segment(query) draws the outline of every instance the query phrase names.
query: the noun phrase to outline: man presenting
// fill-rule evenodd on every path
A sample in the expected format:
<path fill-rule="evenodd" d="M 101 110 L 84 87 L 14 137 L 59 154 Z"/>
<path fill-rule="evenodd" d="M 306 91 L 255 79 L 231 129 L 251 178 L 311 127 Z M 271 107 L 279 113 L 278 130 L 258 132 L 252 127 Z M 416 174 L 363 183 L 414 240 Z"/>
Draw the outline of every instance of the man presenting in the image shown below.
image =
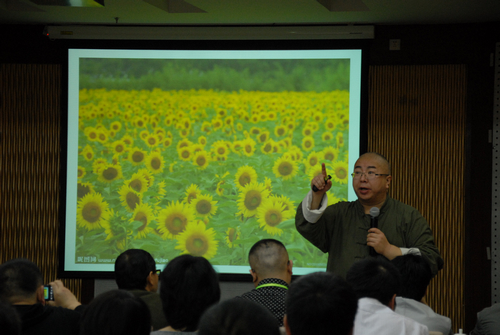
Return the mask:
<path fill-rule="evenodd" d="M 322 173 L 312 180 L 311 185 L 317 188 L 316 192 L 311 190 L 306 197 L 298 207 L 296 217 L 296 227 L 301 234 L 323 252 L 328 252 L 328 259 L 327 270 L 344 277 L 352 264 L 359 260 L 370 256 L 370 246 L 378 257 L 383 256 L 390 260 L 409 251 L 422 255 L 429 264 L 434 276 L 443 266 L 443 261 L 435 244 L 432 233 L 427 222 L 416 209 L 391 198 L 387 193 L 392 179 L 390 165 L 388 161 L 382 155 L 375 153 L 365 153 L 355 162 L 353 177 L 353 188 L 359 200 L 351 202 L 341 202 L 327 207 L 327 193 L 332 185 L 331 180 L 325 181 L 327 174 L 324 163 Z M 371 208 L 379 208 L 378 223 L 377 228 L 369 228 L 372 220 L 370 213 Z"/>

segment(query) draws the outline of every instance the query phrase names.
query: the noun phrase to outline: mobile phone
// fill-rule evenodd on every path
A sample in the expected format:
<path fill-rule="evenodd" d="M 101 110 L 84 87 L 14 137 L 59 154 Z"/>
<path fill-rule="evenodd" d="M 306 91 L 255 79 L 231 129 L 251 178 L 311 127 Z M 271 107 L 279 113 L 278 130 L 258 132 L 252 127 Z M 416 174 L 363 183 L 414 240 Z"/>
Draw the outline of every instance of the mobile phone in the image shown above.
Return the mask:
<path fill-rule="evenodd" d="M 53 301 L 54 299 L 53 291 L 52 286 L 48 285 L 44 285 L 44 299 L 49 301 Z"/>

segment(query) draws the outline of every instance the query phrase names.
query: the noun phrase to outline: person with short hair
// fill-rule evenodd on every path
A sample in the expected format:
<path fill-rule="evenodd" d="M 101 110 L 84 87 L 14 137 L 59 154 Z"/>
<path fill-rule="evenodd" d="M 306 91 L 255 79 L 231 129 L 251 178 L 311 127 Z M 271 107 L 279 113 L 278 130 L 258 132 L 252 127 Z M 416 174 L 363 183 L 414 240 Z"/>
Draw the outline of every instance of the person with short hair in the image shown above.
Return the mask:
<path fill-rule="evenodd" d="M 151 333 L 157 335 L 173 333 L 181 331 L 185 334 L 197 332 L 199 321 L 203 313 L 210 307 L 220 301 L 220 289 L 218 276 L 210 263 L 204 258 L 185 254 L 177 257 L 170 261 L 160 275 L 160 297 L 162 301 L 164 314 L 170 326 Z"/>
<path fill-rule="evenodd" d="M 432 274 L 429 265 L 420 255 L 412 254 L 408 254 L 394 258 L 391 262 L 398 270 L 401 275 L 402 283 L 400 290 L 396 298 L 396 305 L 395 312 L 408 317 L 418 322 L 427 326 L 430 331 L 440 332 L 446 335 L 448 334 L 452 335 L 453 331 L 450 319 L 434 312 L 429 306 L 424 303 L 424 298 L 426 294 L 428 286 L 432 278 Z"/>
<path fill-rule="evenodd" d="M 141 249 L 129 249 L 119 255 L 115 262 L 115 279 L 119 289 L 128 290 L 135 296 L 143 300 L 150 309 L 152 326 L 154 330 L 160 329 L 166 327 L 168 323 L 163 313 L 161 300 L 157 292 L 158 288 L 159 276 L 160 271 L 156 269 L 156 264 L 154 259 L 150 253 Z"/>
<path fill-rule="evenodd" d="M 500 334 L 500 303 L 496 303 L 491 306 L 484 309 L 477 314 L 477 321 L 474 329 L 470 333 L 470 335 L 479 335 Z"/>
<path fill-rule="evenodd" d="M 425 335 L 429 334 L 427 326 L 421 324 L 407 317 L 398 314 L 394 312 L 396 295 L 401 285 L 401 277 L 395 266 L 386 260 L 375 258 L 368 258 L 353 264 L 349 270 L 346 277 L 347 281 L 352 287 L 358 296 L 358 308 L 355 320 L 354 335 L 368 335 L 372 334 L 399 335 Z"/>
<path fill-rule="evenodd" d="M 348 285 L 344 279 L 331 273 L 325 272 L 317 272 L 300 277 L 300 278 L 291 284 L 286 300 L 286 315 L 284 319 L 285 328 L 287 335 L 331 334 L 346 335 L 352 334 L 357 308 L 358 299 L 352 288 Z"/>
<path fill-rule="evenodd" d="M 292 276 L 292 271 L 293 263 L 289 258 L 288 253 L 284 245 L 280 241 L 273 239 L 264 239 L 255 243 L 250 250 L 248 258 L 251 269 L 250 272 L 255 289 L 243 294 L 240 298 L 257 302 L 267 308 L 275 317 L 278 321 L 280 326 L 283 326 L 283 319 L 285 312 L 285 299 Z"/>
<path fill-rule="evenodd" d="M 151 331 L 151 316 L 148 307 L 145 302 L 128 291 L 122 290 L 110 290 L 99 295 L 93 299 L 83 312 L 80 329 L 80 335 L 126 335 L 130 334 L 139 335 L 149 335 Z"/>
<path fill-rule="evenodd" d="M 13 259 L 0 265 L 0 300 L 10 303 L 18 313 L 21 319 L 23 335 L 38 334 L 56 335 L 63 334 L 78 334 L 79 329 L 80 313 L 72 310 L 60 307 L 47 306 L 44 296 L 43 276 L 37 265 L 26 259 Z"/>
<path fill-rule="evenodd" d="M 358 200 L 349 202 L 338 202 L 328 207 L 328 196 L 326 192 L 332 187 L 332 180 L 328 180 L 325 164 L 322 165 L 322 172 L 312 179 L 310 187 L 315 187 L 317 191 L 310 190 L 306 197 L 298 207 L 295 220 L 297 231 L 323 252 L 328 253 L 327 270 L 344 277 L 352 264 L 360 259 L 369 257 L 371 253 L 391 260 L 395 257 L 412 251 L 421 254 L 430 265 L 434 276 L 443 268 L 443 260 L 435 244 L 432 232 L 425 218 L 414 208 L 391 198 L 388 194 L 389 187 L 392 180 L 391 167 L 386 158 L 378 153 L 370 152 L 360 156 L 354 165 L 352 184 Z M 371 217 L 370 210 L 374 208 L 378 209 L 378 227 L 371 227 Z M 345 175 L 347 180 L 347 171 L 342 171 Z"/>
<path fill-rule="evenodd" d="M 200 321 L 198 334 L 201 335 L 266 335 L 279 335 L 280 333 L 278 322 L 274 316 L 263 306 L 253 301 L 241 299 L 230 299 L 213 306 L 204 313 Z"/>

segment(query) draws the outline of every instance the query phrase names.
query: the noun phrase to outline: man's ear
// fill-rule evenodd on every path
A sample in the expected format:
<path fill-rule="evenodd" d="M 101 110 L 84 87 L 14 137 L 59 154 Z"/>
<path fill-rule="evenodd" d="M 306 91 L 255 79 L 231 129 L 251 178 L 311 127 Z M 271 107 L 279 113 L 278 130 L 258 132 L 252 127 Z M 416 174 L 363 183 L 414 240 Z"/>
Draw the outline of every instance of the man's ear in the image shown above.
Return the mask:
<path fill-rule="evenodd" d="M 44 305 L 46 304 L 44 296 L 45 296 L 44 291 L 44 285 L 40 285 L 36 292 L 36 300 Z"/>
<path fill-rule="evenodd" d="M 285 313 L 284 317 L 283 322 L 286 334 L 289 335 L 291 335 L 290 327 L 289 326 L 287 316 Z"/>
<path fill-rule="evenodd" d="M 289 260 L 287 264 L 287 271 L 291 276 L 293 273 L 293 261 L 291 260 Z"/>
<path fill-rule="evenodd" d="M 391 179 L 392 181 L 392 176 L 390 175 L 385 178 L 387 178 L 386 181 L 386 189 L 388 190 L 390 185 Z"/>
<path fill-rule="evenodd" d="M 388 307 L 391 308 L 394 312 L 396 305 L 396 295 L 395 293 L 390 301 L 389 300 Z"/>
<path fill-rule="evenodd" d="M 258 279 L 258 277 L 256 273 L 253 269 L 250 269 L 249 271 L 252 277 L 252 281 L 254 284 L 257 283 Z"/>

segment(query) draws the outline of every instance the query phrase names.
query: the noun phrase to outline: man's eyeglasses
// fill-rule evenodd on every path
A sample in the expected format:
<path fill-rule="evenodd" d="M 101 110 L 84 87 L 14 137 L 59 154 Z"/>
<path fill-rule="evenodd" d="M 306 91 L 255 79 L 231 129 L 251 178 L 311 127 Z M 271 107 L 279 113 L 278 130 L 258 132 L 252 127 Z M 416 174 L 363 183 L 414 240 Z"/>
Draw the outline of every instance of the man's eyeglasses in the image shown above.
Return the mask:
<path fill-rule="evenodd" d="M 388 176 L 391 174 L 378 174 L 373 171 L 361 172 L 363 171 L 356 171 L 351 174 L 351 175 L 353 178 L 354 179 L 360 179 L 362 175 L 366 175 L 364 176 L 368 179 L 373 179 L 380 176 Z"/>

